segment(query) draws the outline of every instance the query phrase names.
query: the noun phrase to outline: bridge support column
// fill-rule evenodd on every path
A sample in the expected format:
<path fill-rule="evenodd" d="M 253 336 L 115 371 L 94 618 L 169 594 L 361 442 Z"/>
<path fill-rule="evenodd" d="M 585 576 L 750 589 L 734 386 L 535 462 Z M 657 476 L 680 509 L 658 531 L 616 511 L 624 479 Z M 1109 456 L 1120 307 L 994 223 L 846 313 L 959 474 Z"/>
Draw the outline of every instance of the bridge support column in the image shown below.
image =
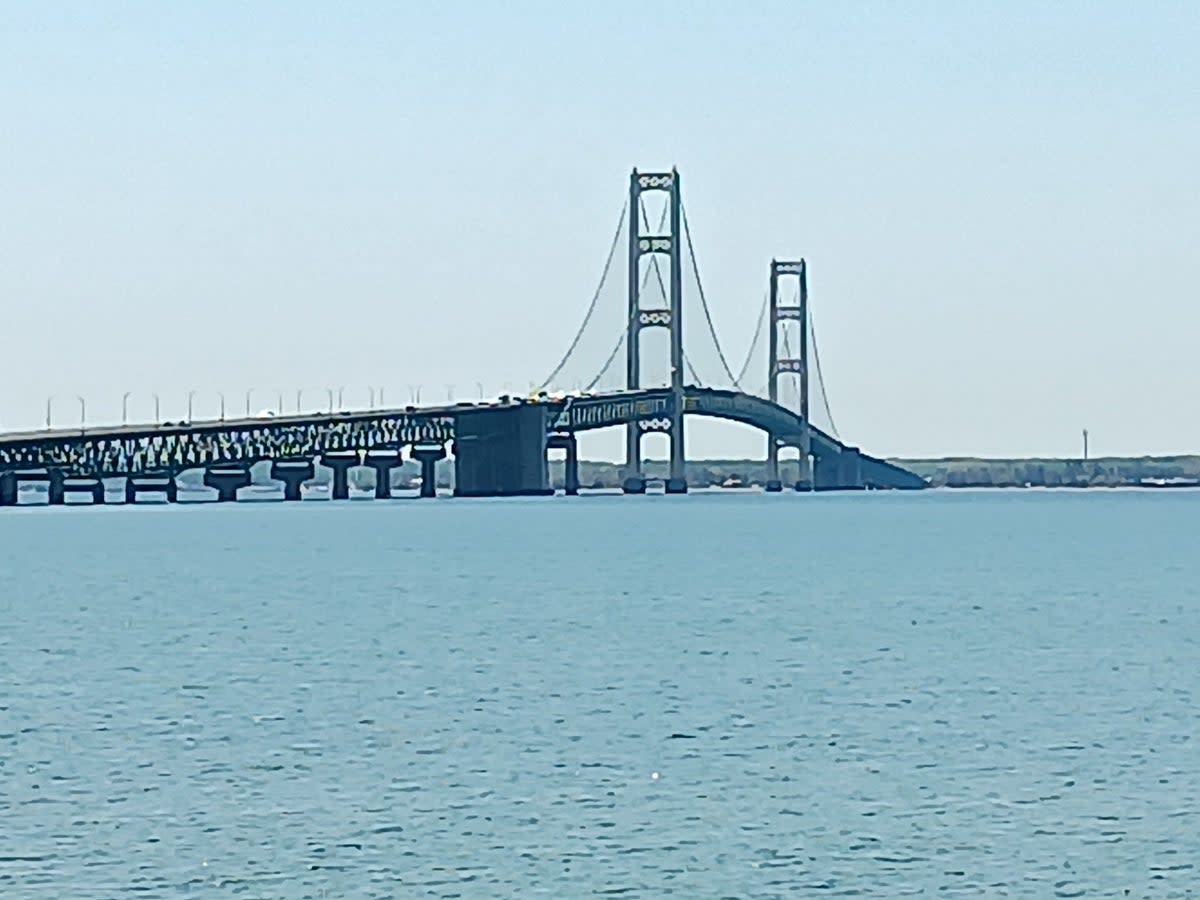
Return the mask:
<path fill-rule="evenodd" d="M 796 492 L 808 492 L 814 490 L 814 480 L 812 460 L 809 452 L 802 447 L 798 461 L 799 467 L 798 479 L 795 486 Z"/>
<path fill-rule="evenodd" d="M 547 449 L 561 449 L 565 451 L 564 470 L 564 494 L 568 496 L 578 495 L 580 484 L 577 439 L 573 432 L 552 434 L 547 440 Z"/>
<path fill-rule="evenodd" d="M 775 434 L 768 434 L 767 441 L 766 475 L 764 488 L 767 493 L 780 493 L 783 487 L 779 472 L 779 445 Z"/>
<path fill-rule="evenodd" d="M 49 473 L 48 492 L 48 503 L 53 506 L 58 505 L 63 505 L 65 502 L 65 475 L 60 471 L 52 471 Z"/>
<path fill-rule="evenodd" d="M 800 447 L 801 452 L 798 461 L 798 478 L 794 485 L 794 490 L 800 494 L 815 491 L 813 459 L 810 454 Z"/>
<path fill-rule="evenodd" d="M 580 487 L 579 464 L 577 441 L 573 433 L 566 444 L 566 455 L 564 467 L 564 492 L 566 496 L 578 496 Z"/>
<path fill-rule="evenodd" d="M 520 406 L 466 410 L 456 416 L 454 445 L 455 497 L 545 496 L 553 494 L 547 460 L 548 433 L 551 425 L 549 406 L 542 404 L 525 404 Z"/>
<path fill-rule="evenodd" d="M 642 470 L 641 455 L 641 431 L 637 422 L 629 422 L 626 426 L 626 462 L 622 485 L 623 491 L 627 494 L 640 494 L 645 493 L 645 477 Z"/>
<path fill-rule="evenodd" d="M 18 480 L 15 472 L 4 472 L 0 474 L 0 507 L 5 506 L 15 506 L 18 502 Z"/>
<path fill-rule="evenodd" d="M 349 496 L 349 470 L 360 464 L 360 454 L 355 451 L 342 451 L 323 454 L 321 458 L 321 464 L 332 470 L 333 475 L 331 497 L 335 500 L 347 500 Z"/>
<path fill-rule="evenodd" d="M 150 475 L 128 476 L 125 483 L 125 503 L 130 504 L 136 503 L 138 494 L 145 493 L 164 493 L 167 503 L 177 503 L 178 495 L 177 482 L 172 474 L 148 474 Z"/>
<path fill-rule="evenodd" d="M 368 451 L 364 456 L 363 464 L 374 471 L 376 476 L 375 491 L 375 499 L 391 499 L 392 495 L 391 480 L 391 471 L 404 464 L 401 450 L 382 450 Z"/>
<path fill-rule="evenodd" d="M 207 469 L 204 476 L 204 484 L 218 491 L 218 502 L 232 502 L 237 500 L 237 491 L 251 483 L 251 476 L 248 469 L 237 466 L 220 466 Z"/>
<path fill-rule="evenodd" d="M 299 501 L 302 497 L 302 486 L 304 482 L 311 480 L 315 473 L 315 467 L 312 461 L 307 459 L 297 460 L 280 460 L 272 462 L 270 472 L 271 478 L 284 483 L 284 501 Z"/>
<path fill-rule="evenodd" d="M 675 394 L 672 401 L 675 409 L 672 415 L 669 432 L 670 452 L 669 474 L 664 483 L 664 491 L 667 495 L 688 493 L 686 474 L 683 404 L 683 392 L 681 387 Z"/>
<path fill-rule="evenodd" d="M 72 476 L 59 470 L 53 470 L 49 472 L 48 485 L 48 498 L 50 505 L 64 505 L 67 493 L 84 493 L 89 495 L 93 504 L 103 504 L 105 500 L 104 484 L 100 479 L 96 478 Z"/>
<path fill-rule="evenodd" d="M 418 445 L 413 448 L 412 457 L 421 463 L 421 478 L 420 497 L 425 498 L 434 498 L 437 494 L 437 463 L 447 456 L 445 447 L 441 445 Z"/>

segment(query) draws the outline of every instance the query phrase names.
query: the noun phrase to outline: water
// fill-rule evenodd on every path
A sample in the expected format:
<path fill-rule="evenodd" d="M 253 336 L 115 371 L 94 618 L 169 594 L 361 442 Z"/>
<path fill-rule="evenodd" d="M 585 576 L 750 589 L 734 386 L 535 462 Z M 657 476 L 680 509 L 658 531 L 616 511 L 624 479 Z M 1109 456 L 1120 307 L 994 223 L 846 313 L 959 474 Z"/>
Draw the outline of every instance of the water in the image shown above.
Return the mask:
<path fill-rule="evenodd" d="M 519 502 L 431 502 L 4 510 L 0 519 L 0 895 L 6 898 L 223 897 L 795 897 L 800 896 L 1193 897 L 1200 804 L 1197 733 L 1200 495 L 1186 492 L 952 495 L 607 497 Z"/>

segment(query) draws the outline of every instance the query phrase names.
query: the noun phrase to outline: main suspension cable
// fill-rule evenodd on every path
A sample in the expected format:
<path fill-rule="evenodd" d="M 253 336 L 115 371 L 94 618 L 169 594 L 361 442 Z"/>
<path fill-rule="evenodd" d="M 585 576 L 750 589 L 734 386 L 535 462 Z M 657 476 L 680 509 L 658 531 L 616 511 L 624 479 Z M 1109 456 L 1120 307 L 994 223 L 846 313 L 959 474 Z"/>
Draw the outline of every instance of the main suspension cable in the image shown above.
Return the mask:
<path fill-rule="evenodd" d="M 593 295 L 582 323 L 561 360 L 555 368 L 540 386 L 539 390 L 544 390 L 561 372 L 578 346 L 581 339 L 596 309 L 600 295 L 606 282 L 613 261 L 620 236 L 624 227 L 629 205 L 627 199 L 623 206 L 617 227 L 612 240 L 599 282 Z"/>
<path fill-rule="evenodd" d="M 685 207 L 681 204 L 682 219 L 691 262 L 696 281 L 704 315 L 720 361 L 726 376 L 735 388 L 739 382 L 734 377 L 720 344 L 705 295 L 699 272 Z"/>

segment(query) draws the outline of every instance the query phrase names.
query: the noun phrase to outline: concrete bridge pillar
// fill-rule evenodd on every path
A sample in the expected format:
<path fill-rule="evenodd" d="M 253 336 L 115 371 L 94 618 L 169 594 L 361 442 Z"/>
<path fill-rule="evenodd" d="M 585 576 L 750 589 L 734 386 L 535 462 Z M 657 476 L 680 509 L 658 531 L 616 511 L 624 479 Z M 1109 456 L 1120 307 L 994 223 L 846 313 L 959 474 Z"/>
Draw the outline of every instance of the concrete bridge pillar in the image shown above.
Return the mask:
<path fill-rule="evenodd" d="M 136 503 L 138 494 L 143 493 L 164 493 L 167 503 L 177 503 L 178 495 L 177 483 L 173 474 L 163 473 L 127 477 L 125 484 L 125 503 L 130 504 Z"/>
<path fill-rule="evenodd" d="M 311 459 L 290 459 L 273 461 L 270 472 L 273 479 L 283 482 L 284 486 L 284 501 L 300 501 L 302 496 L 301 490 L 304 482 L 312 479 L 315 473 L 315 467 Z"/>
<path fill-rule="evenodd" d="M 808 492 L 814 489 L 813 463 L 811 453 L 808 448 L 802 447 L 798 461 L 799 465 L 799 476 L 795 489 L 800 492 Z"/>
<path fill-rule="evenodd" d="M 237 491 L 251 483 L 251 476 L 248 468 L 230 465 L 224 465 L 207 469 L 204 476 L 204 484 L 218 491 L 218 502 L 234 502 L 237 498 Z"/>
<path fill-rule="evenodd" d="M 576 437 L 572 434 L 567 442 L 565 447 L 566 455 L 564 467 L 564 493 L 568 496 L 578 496 L 580 486 L 578 449 Z"/>
<path fill-rule="evenodd" d="M 447 456 L 445 447 L 441 445 L 418 445 L 413 448 L 412 457 L 421 463 L 421 480 L 420 497 L 425 498 L 431 498 L 436 497 L 436 467 L 438 462 Z"/>
<path fill-rule="evenodd" d="M 814 481 L 814 468 L 812 456 L 802 450 L 798 461 L 799 465 L 798 479 L 794 486 L 794 490 L 799 493 L 806 493 L 815 490 Z"/>
<path fill-rule="evenodd" d="M 454 447 L 454 494 L 459 497 L 541 496 L 553 494 L 547 461 L 548 435 L 551 426 L 550 407 L 545 404 L 523 404 L 496 409 L 480 408 L 465 410 L 456 416 Z M 439 459 L 446 449 L 439 444 L 432 451 Z M 423 465 L 423 478 L 434 475 L 434 469 Z"/>
<path fill-rule="evenodd" d="M 577 438 L 573 432 L 552 434 L 547 440 L 547 451 L 560 449 L 565 451 L 564 470 L 564 493 L 568 496 L 578 495 L 580 486 Z"/>
<path fill-rule="evenodd" d="M 768 448 L 765 469 L 766 473 L 764 488 L 767 493 L 778 493 L 782 491 L 783 487 L 779 472 L 779 454 L 780 446 L 778 440 L 774 434 L 768 434 Z"/>
<path fill-rule="evenodd" d="M 777 493 L 782 491 L 782 483 L 779 473 L 779 452 L 780 448 L 778 440 L 774 434 L 767 434 L 767 453 L 765 469 L 765 479 L 764 490 L 769 493 Z"/>
<path fill-rule="evenodd" d="M 50 470 L 48 477 L 48 500 L 51 505 L 64 505 L 67 493 L 85 493 L 89 495 L 93 504 L 103 504 L 105 500 L 105 492 L 103 482 L 97 478 L 83 478 L 73 477 L 60 470 Z"/>
<path fill-rule="evenodd" d="M 18 502 L 18 480 L 15 472 L 4 472 L 0 474 L 0 507 L 5 506 L 15 506 Z"/>
<path fill-rule="evenodd" d="M 83 490 L 90 492 L 92 503 L 96 505 L 104 504 L 106 500 L 106 493 L 104 484 L 101 479 L 96 478 L 90 486 L 81 488 Z"/>
<path fill-rule="evenodd" d="M 622 484 L 622 489 L 625 494 L 630 495 L 640 495 L 646 493 L 646 478 L 641 472 L 627 475 Z"/>
<path fill-rule="evenodd" d="M 392 498 L 391 487 L 391 470 L 403 464 L 402 452 L 398 450 L 379 450 L 367 452 L 364 457 L 363 464 L 374 471 L 376 476 L 375 493 L 375 499 L 388 499 Z"/>
<path fill-rule="evenodd" d="M 356 451 L 328 452 L 321 457 L 321 464 L 332 470 L 333 475 L 332 492 L 332 500 L 347 500 L 349 496 L 349 470 L 360 464 L 360 454 Z"/>
<path fill-rule="evenodd" d="M 53 506 L 65 504 L 65 476 L 61 471 L 53 470 L 49 473 L 48 490 L 48 503 Z"/>

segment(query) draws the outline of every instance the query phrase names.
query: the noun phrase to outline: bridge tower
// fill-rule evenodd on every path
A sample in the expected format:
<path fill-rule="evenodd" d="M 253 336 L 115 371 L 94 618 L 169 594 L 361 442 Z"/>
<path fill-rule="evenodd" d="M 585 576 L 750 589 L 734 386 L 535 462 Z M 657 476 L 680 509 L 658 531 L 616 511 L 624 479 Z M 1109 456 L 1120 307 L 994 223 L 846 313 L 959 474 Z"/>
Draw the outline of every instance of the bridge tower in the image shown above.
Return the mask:
<path fill-rule="evenodd" d="M 791 261 L 779 261 L 772 259 L 770 270 L 769 301 L 768 376 L 768 397 L 773 402 L 778 402 L 780 380 L 785 377 L 795 377 L 799 379 L 800 408 L 798 412 L 803 426 L 799 441 L 800 465 L 799 481 L 796 486 L 799 490 L 811 489 L 812 484 L 810 419 L 809 415 L 808 304 L 805 260 Z M 768 438 L 767 457 L 767 490 L 777 491 L 781 489 L 778 459 L 780 444 L 778 435 L 770 434 Z M 794 357 L 779 357 L 780 341 L 785 329 L 794 324 L 798 329 L 795 343 L 798 355 Z M 780 279 L 792 277 L 798 281 L 798 304 L 780 304 Z"/>
<path fill-rule="evenodd" d="M 682 317 L 682 237 L 680 175 L 674 167 L 670 172 L 641 173 L 635 168 L 630 175 L 629 200 L 628 318 L 626 343 L 627 365 L 627 387 L 634 391 L 641 387 L 640 332 L 646 327 L 666 327 L 670 334 L 670 387 L 672 399 L 668 428 L 670 443 L 670 472 L 666 487 L 667 493 L 685 493 L 687 489 L 685 468 L 684 411 L 684 371 Z M 654 254 L 666 255 L 669 262 L 669 308 L 643 308 L 641 302 L 641 271 L 643 258 Z M 641 438 L 650 422 L 633 421 L 626 425 L 626 459 L 625 492 L 630 493 L 645 492 L 645 480 L 641 462 Z M 665 234 L 642 234 L 642 193 L 661 191 L 668 193 L 669 232 Z"/>

